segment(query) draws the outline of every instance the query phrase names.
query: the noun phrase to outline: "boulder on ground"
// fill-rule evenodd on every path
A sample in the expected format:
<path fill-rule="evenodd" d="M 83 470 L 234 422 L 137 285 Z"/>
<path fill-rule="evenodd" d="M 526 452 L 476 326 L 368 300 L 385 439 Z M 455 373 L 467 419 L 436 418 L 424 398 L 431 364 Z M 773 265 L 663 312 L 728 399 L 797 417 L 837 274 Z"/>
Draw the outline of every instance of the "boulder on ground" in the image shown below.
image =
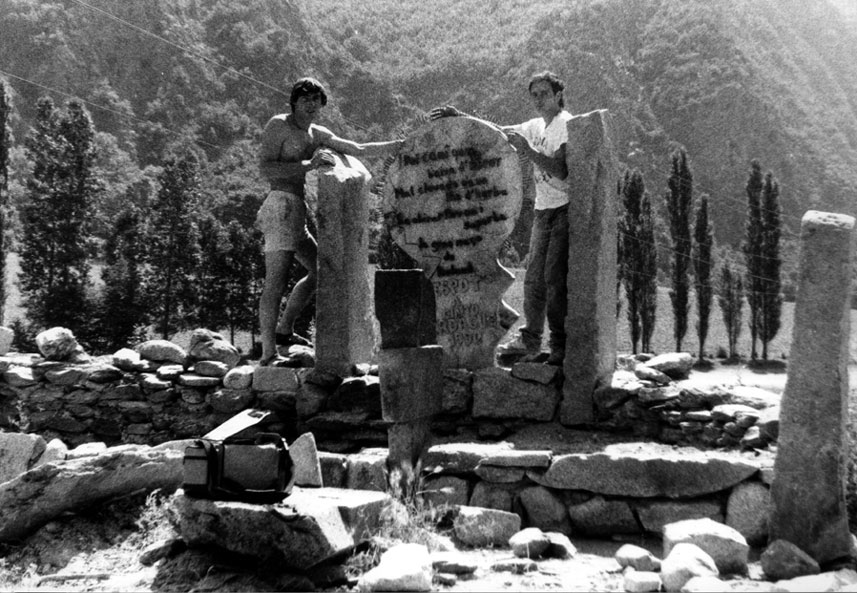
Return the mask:
<path fill-rule="evenodd" d="M 719 572 L 713 558 L 697 546 L 689 543 L 677 543 L 661 563 L 661 578 L 666 592 L 674 592 L 681 591 L 685 584 L 694 577 L 719 577 Z"/>
<path fill-rule="evenodd" d="M 713 558 L 719 571 L 725 574 L 743 574 L 747 573 L 748 563 L 749 547 L 744 537 L 735 529 L 726 525 L 707 518 L 680 521 L 665 526 L 663 541 L 665 556 L 669 555 L 673 547 L 681 543 L 687 543 L 696 545 Z"/>
<path fill-rule="evenodd" d="M 625 544 L 617 550 L 614 557 L 619 564 L 623 569 L 630 566 L 636 571 L 653 572 L 660 570 L 661 561 L 648 550 L 639 546 L 631 544 Z"/>
<path fill-rule="evenodd" d="M 377 591 L 432 591 L 432 564 L 428 550 L 424 545 L 412 543 L 404 543 L 392 547 L 383 554 L 378 565 L 367 572 L 360 579 L 357 586 L 357 590 L 362 592 Z"/>
<path fill-rule="evenodd" d="M 693 365 L 693 358 L 691 354 L 686 352 L 673 352 L 658 355 L 643 363 L 643 365 L 657 370 L 674 379 L 683 379 L 688 377 Z"/>
<path fill-rule="evenodd" d="M 453 524 L 455 536 L 466 545 L 477 547 L 496 546 L 505 546 L 513 535 L 520 530 L 521 519 L 518 514 L 492 509 L 487 509 L 465 506 L 461 506 L 455 518 Z"/>
<path fill-rule="evenodd" d="M 523 558 L 537 559 L 543 555 L 550 547 L 551 541 L 545 533 L 540 529 L 536 527 L 531 527 L 522 530 L 512 536 L 508 541 L 509 546 L 516 557 Z"/>
<path fill-rule="evenodd" d="M 820 567 L 817 561 L 793 543 L 782 539 L 777 539 L 769 544 L 762 554 L 760 559 L 763 571 L 768 578 L 775 581 L 809 575 L 815 575 L 820 573 Z"/>

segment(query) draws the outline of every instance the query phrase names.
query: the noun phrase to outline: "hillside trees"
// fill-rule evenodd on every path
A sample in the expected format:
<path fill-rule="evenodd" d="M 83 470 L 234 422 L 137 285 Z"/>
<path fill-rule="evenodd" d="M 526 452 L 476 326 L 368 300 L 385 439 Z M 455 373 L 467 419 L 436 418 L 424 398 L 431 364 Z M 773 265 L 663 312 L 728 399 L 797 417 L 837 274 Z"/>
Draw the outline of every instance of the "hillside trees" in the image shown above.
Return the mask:
<path fill-rule="evenodd" d="M 197 292 L 194 280 L 199 262 L 198 231 L 194 215 L 198 206 L 199 192 L 199 161 L 193 152 L 188 151 L 181 156 L 169 157 L 159 178 L 160 188 L 152 205 L 151 220 L 147 236 L 147 273 L 144 281 L 156 330 L 164 340 L 177 330 L 188 328 L 195 322 L 195 309 L 197 302 Z"/>
<path fill-rule="evenodd" d="M 23 227 L 21 251 L 21 286 L 31 323 L 37 327 L 65 326 L 85 340 L 90 309 L 88 296 L 91 205 L 102 189 L 101 180 L 94 174 L 93 165 L 95 157 L 94 139 L 95 131 L 88 113 L 80 102 L 73 100 L 67 103 L 64 111 L 60 112 L 49 97 L 38 101 L 38 113 L 35 126 L 26 140 L 26 154 L 32 165 L 32 175 L 27 181 L 27 201 L 20 213 Z"/>
<path fill-rule="evenodd" d="M 650 352 L 650 342 L 654 327 L 657 299 L 657 254 L 654 238 L 654 224 L 649 196 L 645 189 L 643 177 L 638 170 L 625 173 L 621 188 L 621 196 L 623 212 L 619 222 L 619 242 L 620 276 L 624 285 L 627 302 L 627 312 L 633 353 L 637 353 L 637 342 L 641 342 L 642 352 Z"/>
<path fill-rule="evenodd" d="M 684 148 L 673 152 L 671 173 L 668 179 L 669 190 L 665 196 L 670 224 L 670 232 L 672 244 L 671 288 L 669 293 L 674 317 L 674 337 L 677 351 L 681 350 L 682 341 L 687 331 L 689 300 L 689 274 L 691 255 L 690 216 L 692 205 L 693 178 Z"/>
<path fill-rule="evenodd" d="M 100 306 L 99 325 L 99 332 L 105 351 L 114 351 L 129 344 L 144 331 L 149 319 L 148 305 L 143 292 L 143 280 L 145 253 L 144 230 L 140 213 L 136 208 L 131 207 L 122 212 L 114 222 L 114 230 L 105 245 L 105 265 L 101 274 L 104 285 Z"/>

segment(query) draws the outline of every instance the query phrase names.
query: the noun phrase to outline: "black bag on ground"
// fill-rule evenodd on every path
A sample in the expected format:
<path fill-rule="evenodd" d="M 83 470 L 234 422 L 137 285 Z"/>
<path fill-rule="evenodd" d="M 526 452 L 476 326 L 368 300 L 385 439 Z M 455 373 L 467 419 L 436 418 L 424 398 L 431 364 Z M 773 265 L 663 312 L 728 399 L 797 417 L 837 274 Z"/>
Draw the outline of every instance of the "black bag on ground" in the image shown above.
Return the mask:
<path fill-rule="evenodd" d="M 286 442 L 279 434 L 262 432 L 245 438 L 237 434 L 267 418 L 269 412 L 251 409 L 243 411 L 199 439 L 185 449 L 183 464 L 183 488 L 186 494 L 193 497 L 220 500 L 229 500 L 263 504 L 280 502 L 289 495 L 294 481 L 294 471 Z"/>

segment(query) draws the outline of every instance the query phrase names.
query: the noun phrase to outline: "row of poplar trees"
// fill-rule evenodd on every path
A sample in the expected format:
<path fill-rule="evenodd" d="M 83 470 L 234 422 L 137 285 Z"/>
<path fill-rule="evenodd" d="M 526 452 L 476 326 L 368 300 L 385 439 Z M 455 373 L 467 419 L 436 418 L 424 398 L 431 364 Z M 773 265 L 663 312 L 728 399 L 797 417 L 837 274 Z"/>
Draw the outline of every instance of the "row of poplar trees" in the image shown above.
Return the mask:
<path fill-rule="evenodd" d="M 699 360 L 704 358 L 713 298 L 716 293 L 728 337 L 730 358 L 738 357 L 737 342 L 741 332 L 745 294 L 750 313 L 748 322 L 751 339 L 751 359 L 758 359 L 757 342 L 761 344 L 761 358 L 767 360 L 769 343 L 779 331 L 783 297 L 781 289 L 781 212 L 778 183 L 770 172 L 763 176 L 759 162 L 752 161 L 746 186 L 747 204 L 747 219 L 742 249 L 744 262 L 743 271 L 735 256 L 726 254 L 719 264 L 719 281 L 715 281 L 714 233 L 709 211 L 710 196 L 702 193 L 694 205 L 693 177 L 685 150 L 679 149 L 671 155 L 671 170 L 664 202 L 669 225 L 669 247 L 664 250 L 670 258 L 670 295 L 673 317 L 673 335 L 676 351 L 680 351 L 687 332 L 692 282 L 696 299 Z M 657 310 L 658 234 L 656 217 L 641 172 L 634 170 L 626 172 L 618 188 L 622 213 L 618 222 L 619 287 L 624 285 L 630 334 L 633 351 L 651 352 Z"/>
<path fill-rule="evenodd" d="M 24 151 L 32 171 L 26 180 L 26 199 L 18 211 L 19 223 L 20 287 L 28 319 L 10 321 L 22 348 L 38 331 L 55 326 L 67 327 L 90 351 L 109 352 L 144 337 L 150 326 L 165 340 L 178 330 L 200 327 L 228 329 L 233 340 L 238 329 L 254 332 L 263 265 L 258 234 L 233 220 L 224 225 L 208 213 L 200 212 L 200 162 L 193 151 L 167 158 L 162 164 L 156 195 L 143 209 L 129 197 L 127 207 L 118 215 L 108 239 L 99 247 L 92 235 L 93 210 L 104 184 L 95 171 L 95 130 L 89 114 L 81 102 L 72 99 L 60 110 L 49 97 L 38 100 L 35 122 L 24 140 Z M 11 109 L 8 90 L 0 79 L 0 215 L 9 215 L 8 190 L 9 148 L 12 140 L 8 125 Z M 101 259 L 101 287 L 96 290 L 92 262 Z M 0 244 L 0 266 L 5 264 L 9 244 Z M 0 237 L 9 238 L 8 224 L 0 218 Z M 0 303 L 7 301 L 5 292 L 0 295 Z"/>

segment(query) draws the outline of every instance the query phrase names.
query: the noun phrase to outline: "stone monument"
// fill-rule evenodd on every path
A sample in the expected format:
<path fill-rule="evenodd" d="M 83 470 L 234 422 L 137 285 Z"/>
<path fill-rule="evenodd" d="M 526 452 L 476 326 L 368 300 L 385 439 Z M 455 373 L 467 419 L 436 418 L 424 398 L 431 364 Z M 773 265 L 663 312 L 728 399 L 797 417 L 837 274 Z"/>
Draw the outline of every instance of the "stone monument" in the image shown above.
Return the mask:
<path fill-rule="evenodd" d="M 772 508 L 769 524 L 769 541 L 784 539 L 796 545 L 821 564 L 847 556 L 852 552 L 845 498 L 845 480 L 847 473 L 848 369 L 850 330 L 850 298 L 852 285 L 855 219 L 847 215 L 810 211 L 802 218 L 799 266 L 799 280 L 787 381 L 781 405 L 777 453 L 771 490 Z"/>
<path fill-rule="evenodd" d="M 476 369 L 493 366 L 496 346 L 519 315 L 501 300 L 515 277 L 497 261 L 500 246 L 512 231 L 521 206 L 522 192 L 521 171 L 517 154 L 499 128 L 472 117 L 449 117 L 427 123 L 408 138 L 388 171 L 382 206 L 393 238 L 400 247 L 417 262 L 434 287 L 437 315 L 437 342 L 443 347 L 445 367 Z"/>

